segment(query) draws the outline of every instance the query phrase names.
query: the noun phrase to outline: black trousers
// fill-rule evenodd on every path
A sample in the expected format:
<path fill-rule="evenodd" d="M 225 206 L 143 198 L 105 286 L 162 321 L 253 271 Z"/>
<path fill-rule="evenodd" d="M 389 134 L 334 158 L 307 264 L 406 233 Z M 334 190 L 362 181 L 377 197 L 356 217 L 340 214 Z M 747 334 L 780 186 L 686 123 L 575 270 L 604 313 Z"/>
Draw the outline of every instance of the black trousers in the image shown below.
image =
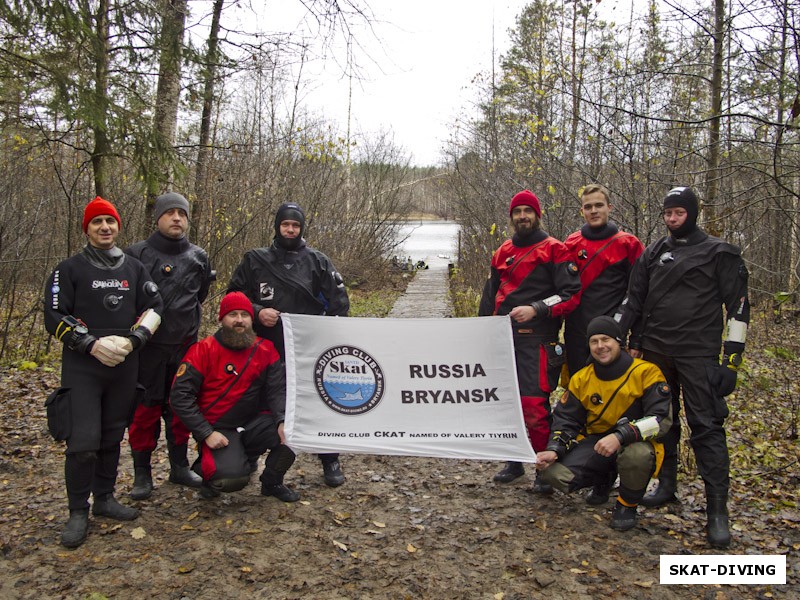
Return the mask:
<path fill-rule="evenodd" d="M 65 478 L 69 509 L 80 509 L 88 507 L 88 498 L 90 493 L 96 497 L 113 493 L 115 488 L 121 441 L 132 416 L 135 405 L 138 358 L 135 352 L 130 354 L 123 363 L 114 367 L 106 367 L 90 355 L 81 355 L 67 351 L 63 355 L 62 376 L 62 387 L 70 388 L 70 434 L 66 441 Z"/>
<path fill-rule="evenodd" d="M 690 430 L 690 443 L 694 453 L 699 472 L 706 485 L 708 495 L 727 495 L 729 487 L 729 456 L 724 422 L 729 413 L 725 398 L 714 389 L 709 378 L 719 366 L 718 356 L 691 357 L 669 356 L 646 350 L 643 357 L 659 366 L 672 390 L 673 422 L 671 428 L 662 441 L 665 448 L 665 463 L 673 462 L 677 464 L 679 442 L 681 435 L 681 423 L 679 417 L 682 395 L 683 405 Z"/>

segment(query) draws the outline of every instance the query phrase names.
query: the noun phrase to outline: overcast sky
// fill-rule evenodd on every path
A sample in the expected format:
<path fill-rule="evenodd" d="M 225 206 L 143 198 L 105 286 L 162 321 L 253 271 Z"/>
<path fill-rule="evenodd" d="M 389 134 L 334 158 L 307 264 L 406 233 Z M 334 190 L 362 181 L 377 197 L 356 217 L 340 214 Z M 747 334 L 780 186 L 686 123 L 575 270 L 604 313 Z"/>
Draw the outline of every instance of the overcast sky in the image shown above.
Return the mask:
<path fill-rule="evenodd" d="M 403 147 L 416 166 L 436 165 L 439 161 L 441 148 L 457 115 L 470 109 L 478 89 L 470 83 L 476 74 L 491 69 L 493 42 L 497 58 L 508 50 L 508 30 L 514 26 L 516 17 L 528 2 L 521 0 L 367 0 L 375 19 L 372 32 L 362 28 L 354 30 L 354 37 L 363 47 L 354 49 L 356 60 L 361 66 L 362 81 L 353 80 L 351 131 L 372 134 L 381 131 L 391 131 L 396 144 Z M 311 110 L 340 125 L 342 133 L 346 132 L 349 82 L 334 59 L 346 57 L 346 45 L 342 45 L 329 51 L 327 61 L 318 60 L 304 69 L 310 81 L 304 89 L 304 102 Z M 267 0 L 264 8 L 271 31 L 297 29 L 304 13 L 300 0 Z M 605 7 L 620 2 L 629 9 L 631 0 L 603 0 Z"/>

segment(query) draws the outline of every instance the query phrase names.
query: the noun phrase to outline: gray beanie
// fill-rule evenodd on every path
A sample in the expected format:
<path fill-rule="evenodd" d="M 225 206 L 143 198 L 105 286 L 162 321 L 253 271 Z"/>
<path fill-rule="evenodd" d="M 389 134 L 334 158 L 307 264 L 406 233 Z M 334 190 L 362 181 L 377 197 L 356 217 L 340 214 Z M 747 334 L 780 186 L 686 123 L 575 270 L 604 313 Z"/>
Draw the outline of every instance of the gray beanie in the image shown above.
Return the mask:
<path fill-rule="evenodd" d="M 185 197 L 180 194 L 173 192 L 168 192 L 156 198 L 154 206 L 154 214 L 156 221 L 166 212 L 174 208 L 182 209 L 186 212 L 187 218 L 191 216 L 189 203 Z"/>

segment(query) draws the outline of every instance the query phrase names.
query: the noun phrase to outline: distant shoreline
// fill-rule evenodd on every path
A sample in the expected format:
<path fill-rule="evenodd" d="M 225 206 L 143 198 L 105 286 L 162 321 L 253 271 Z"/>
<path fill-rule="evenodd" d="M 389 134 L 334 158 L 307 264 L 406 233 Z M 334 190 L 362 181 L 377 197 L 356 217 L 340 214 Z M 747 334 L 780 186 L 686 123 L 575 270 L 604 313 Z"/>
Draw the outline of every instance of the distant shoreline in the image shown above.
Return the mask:
<path fill-rule="evenodd" d="M 395 217 L 394 220 L 400 222 L 427 221 L 439 221 L 446 222 L 453 221 L 435 214 L 430 213 L 412 212 L 405 216 L 401 217 Z"/>

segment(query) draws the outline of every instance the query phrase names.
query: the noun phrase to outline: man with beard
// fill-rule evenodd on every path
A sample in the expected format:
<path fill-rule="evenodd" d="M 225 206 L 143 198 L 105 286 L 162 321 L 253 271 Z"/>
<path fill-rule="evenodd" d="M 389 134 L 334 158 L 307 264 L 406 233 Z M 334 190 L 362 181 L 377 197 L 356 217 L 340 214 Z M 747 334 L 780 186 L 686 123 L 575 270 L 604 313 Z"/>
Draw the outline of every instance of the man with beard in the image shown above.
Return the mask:
<path fill-rule="evenodd" d="M 234 273 L 228 286 L 228 292 L 241 291 L 250 299 L 254 313 L 254 328 L 258 335 L 272 341 L 284 361 L 285 357 L 282 321 L 280 316 L 282 312 L 314 315 L 347 316 L 349 309 L 349 299 L 342 278 L 326 255 L 306 245 L 303 235 L 306 223 L 304 211 L 296 203 L 284 203 L 277 209 L 274 224 L 274 241 L 270 247 L 254 249 L 246 253 Z M 345 480 L 337 454 L 320 454 L 325 483 L 332 488 L 343 484 Z"/>
<path fill-rule="evenodd" d="M 157 287 L 141 262 L 125 254 L 114 244 L 121 228 L 121 218 L 114 205 L 98 196 L 84 208 L 83 230 L 87 237 L 87 245 L 77 254 L 61 262 L 50 277 L 45 291 L 44 312 L 46 330 L 63 344 L 61 386 L 47 401 L 48 424 L 55 439 L 67 441 L 64 472 L 70 517 L 61 535 L 61 544 L 72 549 L 84 543 L 88 532 L 89 496 L 93 496 L 92 514 L 130 522 L 138 517 L 138 510 L 119 504 L 114 496 L 121 443 L 135 405 L 138 368 L 138 351 L 158 328 L 162 304 Z"/>
<path fill-rule="evenodd" d="M 219 319 L 221 327 L 217 332 L 192 346 L 179 366 L 170 396 L 170 402 L 175 415 L 192 434 L 199 444 L 199 456 L 192 469 L 202 477 L 201 495 L 206 498 L 218 497 L 221 492 L 233 492 L 243 489 L 249 481 L 252 462 L 269 450 L 264 469 L 260 477 L 262 495 L 276 497 L 285 502 L 296 502 L 300 496 L 283 483 L 284 476 L 295 460 L 294 452 L 285 444 L 284 419 L 286 391 L 284 367 L 272 342 L 257 337 L 252 329 L 253 309 L 249 299 L 240 292 L 226 294 L 220 304 Z"/>
<path fill-rule="evenodd" d="M 581 189 L 581 213 L 585 220 L 583 227 L 566 238 L 565 243 L 579 270 L 582 289 L 576 297 L 578 304 L 566 318 L 564 335 L 568 371 L 571 376 L 585 366 L 590 353 L 586 341 L 587 326 L 594 317 L 602 315 L 613 316 L 626 293 L 631 269 L 643 250 L 643 244 L 634 236 L 620 230 L 610 218 L 612 210 L 608 190 L 600 184 L 590 184 Z"/>
<path fill-rule="evenodd" d="M 164 303 L 164 324 L 154 336 L 140 356 L 139 382 L 145 389 L 144 398 L 136 409 L 133 421 L 128 430 L 134 469 L 134 482 L 130 495 L 134 500 L 147 499 L 152 494 L 151 454 L 155 450 L 160 433 L 160 423 L 163 417 L 170 467 L 169 482 L 198 488 L 202 481 L 189 467 L 187 455 L 188 435 L 177 439 L 172 427 L 172 416 L 169 406 L 169 393 L 178 365 L 189 346 L 196 342 L 200 323 L 202 302 L 206 299 L 213 276 L 208 257 L 204 250 L 188 241 L 190 206 L 185 197 L 175 192 L 170 192 L 157 197 L 154 207 L 156 230 L 150 237 L 126 249 L 126 253 L 137 258 L 144 264 L 159 287 Z"/>
<path fill-rule="evenodd" d="M 516 368 L 524 418 L 530 442 L 536 452 L 544 450 L 550 435 L 550 410 L 549 395 L 556 387 L 560 371 L 565 359 L 563 347 L 557 341 L 563 318 L 573 306 L 571 300 L 580 290 L 580 281 L 576 264 L 570 261 L 566 246 L 540 229 L 541 210 L 538 198 L 527 189 L 513 196 L 509 212 L 515 234 L 493 254 L 490 276 L 484 288 L 478 315 L 509 315 L 511 319 L 515 353 Z M 504 483 L 513 481 L 524 474 L 523 463 L 509 461 L 504 469 L 494 476 L 494 481 Z M 536 479 L 532 490 L 539 493 L 552 493 L 552 487 Z"/>
<path fill-rule="evenodd" d="M 606 503 L 618 470 L 620 478 L 619 494 L 610 523 L 611 528 L 623 531 L 633 528 L 636 524 L 637 506 L 643 497 L 650 478 L 663 456 L 663 447 L 657 440 L 667 432 L 671 423 L 671 399 L 669 387 L 657 365 L 633 357 L 622 351 L 622 335 L 618 324 L 612 317 L 603 315 L 593 319 L 586 327 L 591 363 L 571 376 L 568 389 L 553 411 L 553 432 L 545 450 L 537 453 L 537 467 L 543 480 L 566 494 L 591 485 L 595 494 L 602 488 L 603 495 L 590 504 Z"/>
<path fill-rule="evenodd" d="M 630 355 L 652 361 L 662 370 L 672 391 L 673 420 L 671 429 L 664 438 L 665 456 L 656 491 L 645 496 L 641 503 L 650 507 L 676 501 L 678 452 L 681 428 L 679 416 L 681 391 L 698 470 L 705 484 L 708 540 L 713 547 L 726 548 L 730 543 L 727 503 L 729 488 L 729 459 L 724 421 L 729 413 L 725 397 L 736 389 L 737 367 L 741 364 L 749 321 L 748 274 L 738 247 L 711 236 L 697 226 L 699 201 L 690 187 L 675 187 L 666 194 L 663 205 L 663 217 L 669 233 L 647 247 L 634 265 L 627 294 L 616 317 L 624 334 L 631 330 Z M 726 309 L 727 326 L 723 337 L 723 303 Z"/>

